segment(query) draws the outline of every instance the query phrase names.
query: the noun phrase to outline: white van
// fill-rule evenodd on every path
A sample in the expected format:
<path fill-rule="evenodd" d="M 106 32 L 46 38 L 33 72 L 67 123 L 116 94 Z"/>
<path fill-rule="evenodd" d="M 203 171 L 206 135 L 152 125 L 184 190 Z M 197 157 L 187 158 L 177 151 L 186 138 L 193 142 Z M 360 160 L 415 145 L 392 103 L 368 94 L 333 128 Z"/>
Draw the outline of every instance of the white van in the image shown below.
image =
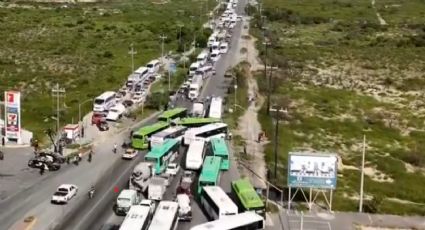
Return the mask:
<path fill-rule="evenodd" d="M 148 68 L 149 73 L 154 74 L 158 72 L 160 67 L 160 61 L 156 59 L 151 61 L 145 66 Z"/>
<path fill-rule="evenodd" d="M 211 54 L 211 59 L 213 62 L 217 62 L 219 60 L 220 56 L 220 50 L 216 49 L 217 50 L 213 50 Z"/>
<path fill-rule="evenodd" d="M 220 50 L 219 50 L 221 54 L 224 54 L 228 52 L 228 43 L 226 42 L 224 42 L 220 44 Z"/>
<path fill-rule="evenodd" d="M 116 204 L 117 205 L 116 212 L 119 214 L 126 214 L 129 210 L 132 205 L 137 205 L 140 201 L 140 199 L 138 195 L 136 190 L 127 189 L 123 189 L 125 190 L 122 190 L 117 199 Z"/>
<path fill-rule="evenodd" d="M 205 50 L 201 52 L 197 57 L 196 61 L 202 66 L 206 64 L 208 57 L 208 51 Z"/>
<path fill-rule="evenodd" d="M 217 41 L 213 43 L 212 46 L 212 50 L 214 53 L 215 50 L 219 50 L 220 46 L 220 42 Z"/>
<path fill-rule="evenodd" d="M 195 62 L 191 64 L 189 68 L 189 76 L 193 76 L 200 66 L 200 63 L 199 62 Z"/>
<path fill-rule="evenodd" d="M 212 45 L 216 40 L 216 38 L 218 34 L 218 32 L 214 32 L 208 39 L 208 44 L 207 42 L 208 47 L 211 47 Z"/>

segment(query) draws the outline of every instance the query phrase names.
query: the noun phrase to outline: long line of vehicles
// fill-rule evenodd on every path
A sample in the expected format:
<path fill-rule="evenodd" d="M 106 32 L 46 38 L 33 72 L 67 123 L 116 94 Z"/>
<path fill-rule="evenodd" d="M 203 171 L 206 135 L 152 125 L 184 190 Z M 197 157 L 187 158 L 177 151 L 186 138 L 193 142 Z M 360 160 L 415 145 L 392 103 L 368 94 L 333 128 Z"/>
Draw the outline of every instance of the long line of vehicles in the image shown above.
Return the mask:
<path fill-rule="evenodd" d="M 129 188 L 121 191 L 116 200 L 115 209 L 117 214 L 126 216 L 120 226 L 120 230 L 146 229 L 151 230 L 175 230 L 180 221 L 190 221 L 192 217 L 191 203 L 197 202 L 211 222 L 192 227 L 193 230 L 214 229 L 265 229 L 265 206 L 263 200 L 255 191 L 251 183 L 245 179 L 236 180 L 231 183 L 232 193 L 228 194 L 219 186 L 221 177 L 230 167 L 230 153 L 227 140 L 231 135 L 228 130 L 228 125 L 222 122 L 223 98 L 214 97 L 201 101 L 199 98 L 207 78 L 215 75 L 214 64 L 228 51 L 231 32 L 239 18 L 234 11 L 236 0 L 230 0 L 225 11 L 216 24 L 216 29 L 208 40 L 208 49 L 203 51 L 190 66 L 187 80 L 184 85 L 186 96 L 194 102 L 190 117 L 187 108 L 173 108 L 162 113 L 156 123 L 142 127 L 132 132 L 130 145 L 123 154 L 122 158 L 132 160 L 142 150 L 147 149 L 148 153 L 144 156 L 144 160 L 135 166 L 129 178 Z M 99 128 L 108 120 L 116 120 L 125 115 L 129 106 L 143 102 L 148 90 L 149 84 L 157 78 L 156 74 L 160 67 L 160 62 L 155 60 L 139 68 L 129 76 L 124 86 L 117 92 L 105 92 L 94 100 L 92 123 L 98 124 Z M 75 185 L 62 185 L 51 199 L 55 202 L 68 202 L 79 190 Z M 171 180 L 175 180 L 181 168 L 185 168 L 176 191 L 174 200 L 164 200 L 164 194 Z M 184 164 L 177 162 L 179 158 L 185 159 Z"/>
<path fill-rule="evenodd" d="M 104 92 L 93 100 L 93 108 L 92 123 L 98 126 L 99 130 L 104 131 L 109 129 L 107 121 L 117 122 L 117 121 L 129 113 L 131 109 L 136 107 L 145 101 L 148 93 L 149 88 L 152 82 L 159 78 L 158 72 L 160 68 L 160 61 L 155 59 L 151 61 L 145 66 L 141 66 L 129 75 L 125 83 L 117 92 L 109 91 Z"/>

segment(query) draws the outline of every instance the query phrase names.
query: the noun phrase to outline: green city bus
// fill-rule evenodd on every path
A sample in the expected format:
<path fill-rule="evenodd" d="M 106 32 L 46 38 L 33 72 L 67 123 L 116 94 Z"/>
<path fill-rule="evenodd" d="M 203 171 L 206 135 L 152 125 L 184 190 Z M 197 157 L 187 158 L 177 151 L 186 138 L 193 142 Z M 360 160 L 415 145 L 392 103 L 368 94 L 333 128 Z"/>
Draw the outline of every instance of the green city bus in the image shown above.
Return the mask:
<path fill-rule="evenodd" d="M 223 170 L 229 170 L 230 166 L 229 159 L 229 152 L 228 147 L 226 143 L 225 139 L 221 138 L 211 138 L 210 141 L 211 150 L 213 156 L 221 157 L 221 164 L 220 169 Z"/>
<path fill-rule="evenodd" d="M 259 215 L 263 216 L 265 219 L 265 205 L 263 201 L 255 190 L 251 183 L 246 179 L 238 179 L 240 180 L 236 180 L 231 183 L 232 191 L 233 196 L 235 197 L 240 210 L 238 211 L 241 212 L 250 211 L 254 211 Z"/>
<path fill-rule="evenodd" d="M 152 135 L 165 129 L 169 127 L 169 123 L 165 122 L 157 122 L 157 123 L 140 128 L 137 132 L 133 133 L 131 144 L 132 142 L 132 147 L 138 149 L 147 149 L 149 146 L 149 142 L 148 138 Z"/>
<path fill-rule="evenodd" d="M 158 117 L 158 121 L 170 122 L 175 119 L 179 118 L 183 118 L 187 116 L 187 110 L 186 108 L 182 108 L 178 107 L 180 108 L 176 108 L 169 110 L 165 111 Z"/>
<path fill-rule="evenodd" d="M 160 174 L 164 172 L 170 162 L 173 162 L 176 157 L 177 157 L 180 145 L 180 144 L 179 140 L 175 139 L 166 139 L 168 140 L 164 141 L 162 145 L 154 146 L 151 151 L 149 151 L 145 157 L 145 161 L 151 162 L 154 163 L 155 174 Z"/>
<path fill-rule="evenodd" d="M 203 126 L 208 124 L 220 122 L 220 119 L 214 118 L 202 118 L 190 117 L 186 117 L 188 118 L 184 118 L 176 122 L 177 125 L 181 125 L 187 127 L 198 127 Z"/>
<path fill-rule="evenodd" d="M 219 157 L 211 156 L 207 156 L 204 161 L 201 172 L 198 182 L 198 190 L 197 188 L 198 196 L 201 192 L 203 186 L 218 186 L 220 179 L 220 174 L 221 158 Z"/>

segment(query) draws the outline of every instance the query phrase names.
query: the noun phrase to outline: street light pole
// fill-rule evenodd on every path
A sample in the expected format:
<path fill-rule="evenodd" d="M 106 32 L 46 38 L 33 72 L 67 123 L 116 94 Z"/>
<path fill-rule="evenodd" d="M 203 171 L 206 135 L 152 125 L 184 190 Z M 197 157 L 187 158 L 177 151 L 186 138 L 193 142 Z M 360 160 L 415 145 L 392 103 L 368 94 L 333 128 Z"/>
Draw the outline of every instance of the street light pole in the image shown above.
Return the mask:
<path fill-rule="evenodd" d="M 164 41 L 167 37 L 165 35 L 161 35 L 160 38 L 162 40 L 161 49 L 161 63 L 164 64 Z"/>
<path fill-rule="evenodd" d="M 364 180 L 364 172 L 365 160 L 366 142 L 366 135 L 364 135 L 363 138 L 363 143 L 362 160 L 361 176 L 360 189 L 359 207 L 359 211 L 360 213 L 362 212 L 363 202 L 363 198 Z"/>
<path fill-rule="evenodd" d="M 276 180 L 277 176 L 277 166 L 278 140 L 278 133 L 279 127 L 280 113 L 284 114 L 288 114 L 287 109 L 279 108 L 281 109 L 270 108 L 270 112 L 275 112 L 276 115 L 275 120 L 276 118 L 275 128 L 274 147 L 274 177 Z"/>
<path fill-rule="evenodd" d="M 132 42 L 130 45 L 131 49 L 129 53 L 130 55 L 131 53 L 132 67 L 132 73 L 134 73 L 134 55 L 138 53 L 134 50 L 134 46 Z"/>
<path fill-rule="evenodd" d="M 60 95 L 66 93 L 66 90 L 63 88 L 61 88 L 59 87 L 59 83 L 57 83 L 55 87 L 51 90 L 53 98 L 54 97 L 56 97 L 56 132 L 57 136 L 59 134 L 60 124 L 60 116 L 59 103 L 60 99 L 59 98 L 64 95 Z"/>
<path fill-rule="evenodd" d="M 78 107 L 79 113 L 79 117 L 78 121 L 81 122 L 82 122 L 81 107 L 83 105 L 88 102 L 93 101 L 93 99 L 88 99 L 86 100 L 81 103 L 80 102 Z"/>

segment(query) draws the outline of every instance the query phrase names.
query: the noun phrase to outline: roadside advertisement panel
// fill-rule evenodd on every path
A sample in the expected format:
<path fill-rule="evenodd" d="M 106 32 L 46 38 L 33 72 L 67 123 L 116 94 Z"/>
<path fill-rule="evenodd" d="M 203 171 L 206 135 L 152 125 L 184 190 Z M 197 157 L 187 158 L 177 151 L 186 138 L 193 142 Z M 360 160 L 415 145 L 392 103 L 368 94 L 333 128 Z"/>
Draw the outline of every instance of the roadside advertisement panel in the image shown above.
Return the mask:
<path fill-rule="evenodd" d="M 290 152 L 288 162 L 288 186 L 291 187 L 310 188 L 325 189 L 335 189 L 337 180 L 337 158 L 336 154 L 322 153 L 296 152 Z"/>
<path fill-rule="evenodd" d="M 5 134 L 6 138 L 11 139 L 20 140 L 21 125 L 20 114 L 20 92 L 12 91 L 5 91 L 4 103 L 5 109 L 4 108 L 5 114 Z"/>

